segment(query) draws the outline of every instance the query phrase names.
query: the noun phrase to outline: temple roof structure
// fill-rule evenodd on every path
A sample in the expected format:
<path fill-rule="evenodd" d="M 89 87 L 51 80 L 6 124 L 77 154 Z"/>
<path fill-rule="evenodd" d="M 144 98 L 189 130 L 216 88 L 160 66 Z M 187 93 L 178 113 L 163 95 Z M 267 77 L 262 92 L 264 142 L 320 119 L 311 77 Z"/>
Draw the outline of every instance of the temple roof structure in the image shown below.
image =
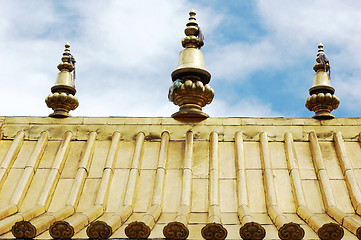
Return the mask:
<path fill-rule="evenodd" d="M 310 97 L 306 101 L 305 106 L 316 114 L 311 119 L 263 118 L 211 118 L 201 109 L 213 100 L 214 92 L 210 85 L 211 74 L 205 69 L 203 54 L 200 49 L 204 44 L 203 34 L 196 21 L 196 12 L 191 9 L 182 44 L 178 65 L 171 75 L 172 83 L 169 89 L 168 99 L 180 108 L 171 118 L 106 117 L 71 117 L 69 111 L 74 110 L 79 106 L 74 83 L 76 62 L 67 42 L 60 64 L 58 76 L 49 96 L 45 100 L 48 107 L 54 110 L 48 117 L 0 117 L 0 239 L 169 239 L 173 240 L 196 239 L 216 240 L 231 239 L 281 239 L 296 240 L 307 239 L 338 240 L 342 238 L 349 240 L 361 238 L 361 119 L 337 118 L 330 112 L 338 108 L 340 100 L 334 95 L 335 91 L 330 82 L 330 64 L 321 44 L 318 45 L 313 85 L 309 90 Z"/>
<path fill-rule="evenodd" d="M 251 234 L 255 228 L 261 236 L 264 228 L 265 239 L 298 239 L 304 230 L 304 239 L 338 239 L 344 233 L 344 239 L 357 239 L 360 233 L 361 175 L 360 119 L 344 119 L 322 120 L 310 119 L 210 118 L 198 123 L 187 123 L 168 118 L 99 118 L 77 117 L 62 119 L 55 119 L 47 117 L 2 117 L 1 122 L 0 163 L 0 239 L 33 237 L 37 239 L 70 238 L 80 239 L 109 237 L 114 238 L 164 238 L 166 233 L 172 239 L 182 239 L 189 230 L 188 239 L 226 239 L 241 239 L 239 230 L 248 223 L 249 229 L 243 228 L 244 234 Z M 181 223 L 168 229 L 164 230 L 167 225 L 174 222 Z M 203 229 L 213 223 L 217 223 L 213 228 Z"/>

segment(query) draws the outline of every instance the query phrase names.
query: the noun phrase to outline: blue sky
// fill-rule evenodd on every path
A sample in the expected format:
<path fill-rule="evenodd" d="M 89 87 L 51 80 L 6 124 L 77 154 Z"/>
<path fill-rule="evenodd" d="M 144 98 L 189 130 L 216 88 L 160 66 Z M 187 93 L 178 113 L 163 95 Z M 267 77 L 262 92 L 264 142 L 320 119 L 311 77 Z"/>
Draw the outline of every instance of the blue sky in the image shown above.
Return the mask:
<path fill-rule="evenodd" d="M 71 43 L 71 50 L 77 61 L 76 69 L 77 73 L 76 86 L 80 106 L 70 114 L 77 116 L 156 116 L 168 117 L 179 109 L 167 99 L 168 89 L 172 84 L 170 74 L 177 66 L 179 52 L 183 49 L 181 45 L 189 10 L 193 8 L 197 11 L 197 20 L 205 35 L 205 45 L 202 49 L 207 70 L 212 74 L 211 85 L 215 92 L 214 101 L 203 110 L 213 117 L 293 117 L 308 118 L 314 115 L 305 108 L 304 104 L 313 81 L 313 72 L 318 43 L 322 42 L 331 64 L 332 77 L 331 82 L 341 102 L 338 110 L 333 112 L 336 117 L 359 117 L 361 113 L 361 56 L 361 2 L 356 0 L 340 1 L 336 0 L 304 1 L 263 0 L 245 1 L 208 1 L 204 0 L 192 1 L 147 0 L 131 1 L 110 0 L 102 1 L 56 1 L 46 0 L 24 1 L 10 1 L 0 0 L 0 80 L 2 84 L 0 98 L 0 115 L 11 116 L 46 116 L 51 113 L 44 101 L 55 81 L 58 71 L 56 67 L 59 62 L 66 42 Z"/>

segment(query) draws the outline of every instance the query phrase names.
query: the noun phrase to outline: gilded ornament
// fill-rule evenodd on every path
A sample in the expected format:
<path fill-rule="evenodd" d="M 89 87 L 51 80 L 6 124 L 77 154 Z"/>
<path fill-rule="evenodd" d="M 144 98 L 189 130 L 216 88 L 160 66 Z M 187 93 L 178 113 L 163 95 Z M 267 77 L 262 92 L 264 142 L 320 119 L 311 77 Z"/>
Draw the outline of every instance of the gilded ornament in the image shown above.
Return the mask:
<path fill-rule="evenodd" d="M 136 221 L 131 223 L 125 228 L 125 233 L 128 238 L 135 239 L 145 239 L 149 237 L 151 230 L 145 223 Z"/>
<path fill-rule="evenodd" d="M 96 222 L 92 222 L 85 232 L 87 232 L 87 236 L 92 239 L 108 239 L 112 234 L 112 229 L 106 222 L 102 221 L 94 221 Z"/>
<path fill-rule="evenodd" d="M 36 237 L 36 228 L 28 221 L 19 221 L 21 222 L 16 222 L 14 226 L 13 224 L 11 231 L 14 236 L 18 239 L 31 239 Z"/>
<path fill-rule="evenodd" d="M 318 235 L 321 240 L 339 240 L 344 236 L 344 232 L 343 228 L 339 225 L 335 223 L 326 223 L 328 224 L 324 224 L 318 231 Z"/>
<path fill-rule="evenodd" d="M 69 113 L 70 110 L 75 110 L 79 105 L 78 99 L 74 96 L 76 92 L 74 85 L 74 81 L 73 77 L 75 74 L 75 60 L 73 56 L 70 52 L 70 47 L 69 43 L 65 43 L 65 50 L 63 54 L 62 61 L 58 66 L 59 71 L 56 83 L 51 89 L 52 94 L 49 95 L 45 100 L 48 107 L 53 109 L 55 111 L 48 116 L 58 118 L 65 118 L 70 116 Z M 74 71 L 73 75 L 70 72 Z"/>
<path fill-rule="evenodd" d="M 208 84 L 204 85 L 201 81 L 194 82 L 190 80 L 186 80 L 184 83 L 180 82 L 178 87 L 173 90 L 172 86 L 169 90 L 168 98 L 175 104 L 181 106 L 178 112 L 172 115 L 173 118 L 181 117 L 198 118 L 206 118 L 209 116 L 202 112 L 202 107 L 212 102 L 214 96 L 214 92 Z"/>
<path fill-rule="evenodd" d="M 49 231 L 50 235 L 55 239 L 69 239 L 74 236 L 74 229 L 68 222 L 64 221 L 56 221 L 50 226 Z"/>
<path fill-rule="evenodd" d="M 316 60 L 316 63 L 313 68 L 316 72 L 314 76 L 314 81 L 313 85 L 309 90 L 310 97 L 307 98 L 305 105 L 308 110 L 316 112 L 313 118 L 320 119 L 331 119 L 335 117 L 331 113 L 331 111 L 338 108 L 340 101 L 334 94 L 335 90 L 330 83 L 330 66 L 329 61 L 323 49 L 323 45 L 319 43 L 318 48 L 319 48 Z"/>
<path fill-rule="evenodd" d="M 189 230 L 188 229 L 183 223 L 179 222 L 169 222 L 163 229 L 163 233 L 165 237 L 165 238 L 169 239 L 178 240 L 183 240 L 187 238 L 189 234 Z"/>
<path fill-rule="evenodd" d="M 241 238 L 245 240 L 260 240 L 264 238 L 266 234 L 266 232 L 264 228 L 258 223 L 254 222 L 248 222 L 241 227 L 239 231 Z"/>
<path fill-rule="evenodd" d="M 196 21 L 195 15 L 197 14 L 192 9 L 189 14 L 189 22 L 185 25 L 187 26 L 185 30 L 186 37 L 182 41 L 182 45 L 185 49 L 181 51 L 177 69 L 171 74 L 173 83 L 169 90 L 168 96 L 169 100 L 180 107 L 179 111 L 173 114 L 172 117 L 176 119 L 180 119 L 184 118 L 196 120 L 199 119 L 201 120 L 210 117 L 202 111 L 202 107 L 212 102 L 214 95 L 214 90 L 207 84 L 210 82 L 211 74 L 205 69 L 204 64 L 203 54 L 200 49 L 204 43 L 203 39 L 204 39 L 202 32 Z"/>
<path fill-rule="evenodd" d="M 202 228 L 201 233 L 202 237 L 207 240 L 222 240 L 226 238 L 227 236 L 227 231 L 221 224 L 217 223 L 210 223 L 208 224 Z"/>
<path fill-rule="evenodd" d="M 303 239 L 304 235 L 305 235 L 305 231 L 301 228 L 299 224 L 293 223 L 292 222 L 290 223 L 284 224 L 278 231 L 278 236 L 283 240 L 299 240 Z"/>

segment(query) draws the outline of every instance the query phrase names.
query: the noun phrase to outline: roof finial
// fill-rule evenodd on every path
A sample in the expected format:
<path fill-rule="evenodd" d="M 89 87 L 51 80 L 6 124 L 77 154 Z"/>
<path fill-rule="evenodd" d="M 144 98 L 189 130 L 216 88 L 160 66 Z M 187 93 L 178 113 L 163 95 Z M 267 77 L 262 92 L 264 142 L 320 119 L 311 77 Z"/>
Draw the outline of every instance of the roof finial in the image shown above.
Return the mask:
<path fill-rule="evenodd" d="M 318 51 L 316 59 L 316 63 L 313 68 L 315 72 L 314 78 L 313 85 L 309 90 L 310 97 L 308 97 L 305 104 L 308 109 L 315 112 L 313 118 L 320 119 L 331 119 L 335 117 L 331 113 L 332 110 L 337 109 L 340 101 L 334 94 L 335 90 L 330 83 L 330 75 L 326 72 L 330 71 L 330 66 L 329 61 L 323 49 L 323 45 L 321 42 L 318 46 Z"/>
<path fill-rule="evenodd" d="M 204 119 L 209 117 L 206 113 L 202 112 L 202 107 L 212 102 L 214 95 L 214 91 L 208 84 L 210 81 L 211 76 L 204 66 L 204 60 L 202 51 L 200 49 L 203 44 L 203 36 L 195 18 L 196 13 L 193 9 L 189 12 L 189 22 L 185 25 L 187 26 L 185 30 L 186 37 L 181 41 L 184 48 L 180 55 L 177 69 L 172 74 L 173 85 L 170 87 L 168 97 L 174 104 L 180 106 L 180 110 L 171 116 L 178 119 L 181 118 L 193 119 L 196 121 L 200 119 Z"/>
<path fill-rule="evenodd" d="M 58 118 L 64 118 L 70 116 L 68 112 L 77 108 L 79 104 L 78 99 L 74 96 L 76 92 L 74 85 L 73 77 L 71 73 L 75 68 L 75 59 L 70 52 L 70 44 L 66 42 L 64 52 L 61 61 L 62 61 L 57 67 L 60 71 L 57 76 L 56 83 L 51 89 L 52 94 L 47 97 L 45 101 L 48 107 L 53 109 L 55 111 L 48 116 Z"/>
<path fill-rule="evenodd" d="M 189 12 L 190 18 L 189 16 L 189 21 L 186 25 L 185 33 L 186 37 L 182 39 L 182 46 L 185 48 L 198 48 L 200 49 L 204 44 L 204 37 L 202 31 L 198 25 L 195 18 L 196 14 L 195 10 L 193 9 Z"/>

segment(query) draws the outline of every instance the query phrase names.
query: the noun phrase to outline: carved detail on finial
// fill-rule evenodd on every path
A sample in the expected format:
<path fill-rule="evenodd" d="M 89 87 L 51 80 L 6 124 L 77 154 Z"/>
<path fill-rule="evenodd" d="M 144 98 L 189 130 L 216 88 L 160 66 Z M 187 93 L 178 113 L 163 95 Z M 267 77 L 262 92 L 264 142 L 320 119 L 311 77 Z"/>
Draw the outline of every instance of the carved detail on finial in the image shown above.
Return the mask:
<path fill-rule="evenodd" d="M 188 229 L 183 223 L 179 222 L 169 222 L 163 229 L 163 236 L 164 234 L 165 238 L 175 240 L 183 240 L 187 238 L 189 234 L 189 230 Z"/>
<path fill-rule="evenodd" d="M 19 221 L 21 222 L 16 222 L 14 226 L 13 224 L 11 231 L 15 238 L 16 237 L 18 239 L 31 239 L 36 237 L 36 228 L 28 221 Z"/>
<path fill-rule="evenodd" d="M 69 239 L 74 236 L 74 229 L 68 222 L 64 221 L 56 221 L 50 226 L 49 231 L 50 234 L 52 238 L 57 239 Z"/>
<path fill-rule="evenodd" d="M 96 222 L 92 222 L 86 231 L 87 235 L 90 239 L 108 239 L 112 234 L 112 229 L 106 222 L 102 221 L 94 221 Z"/>
<path fill-rule="evenodd" d="M 293 222 L 285 224 L 278 230 L 278 236 L 283 240 L 300 240 L 304 237 L 305 233 L 304 229 L 300 227 L 300 225 L 295 223 L 291 223 Z"/>
<path fill-rule="evenodd" d="M 311 96 L 307 98 L 305 105 L 310 111 L 314 111 L 316 113 L 315 114 L 314 118 L 321 119 L 331 119 L 335 117 L 331 114 L 331 111 L 338 108 L 340 101 L 337 96 L 327 93 L 325 94 L 321 92 L 321 93 L 316 94 L 312 94 Z"/>
<path fill-rule="evenodd" d="M 241 227 L 239 231 L 241 238 L 245 240 L 260 240 L 264 238 L 266 234 L 266 232 L 264 228 L 258 223 L 254 222 L 248 222 Z"/>
<path fill-rule="evenodd" d="M 60 71 L 57 78 L 56 83 L 51 89 L 52 94 L 49 95 L 45 100 L 48 107 L 53 109 L 55 111 L 48 116 L 58 118 L 65 118 L 70 116 L 69 113 L 70 110 L 75 110 L 79 104 L 78 99 L 74 96 L 76 92 L 74 85 L 73 78 L 71 73 L 75 68 L 75 61 L 74 57 L 70 54 L 70 47 L 69 43 L 66 43 L 64 52 L 62 58 L 62 62 L 57 66 Z M 75 70 L 74 75 L 75 77 Z"/>
<path fill-rule="evenodd" d="M 227 236 L 227 231 L 221 224 L 217 223 L 208 223 L 207 225 L 202 228 L 201 233 L 202 237 L 207 240 L 224 240 Z"/>
<path fill-rule="evenodd" d="M 320 239 L 323 240 L 339 240 L 344 236 L 344 232 L 343 228 L 339 225 L 335 223 L 329 223 L 325 224 L 319 229 L 317 233 Z"/>
<path fill-rule="evenodd" d="M 182 39 L 182 46 L 185 48 L 201 48 L 204 44 L 204 37 L 202 32 L 196 21 L 196 13 L 194 9 L 193 9 L 189 12 L 190 18 L 189 16 L 189 21 L 186 25 L 185 33 L 186 37 Z"/>
<path fill-rule="evenodd" d="M 54 111 L 53 113 L 49 115 L 50 117 L 63 118 L 71 116 L 67 113 L 71 110 L 75 110 L 78 107 L 79 103 L 76 97 L 71 94 L 68 94 L 64 92 L 60 93 L 56 92 L 57 93 L 49 94 L 49 96 L 45 100 L 48 107 L 52 108 Z"/>
<path fill-rule="evenodd" d="M 173 114 L 172 117 L 175 118 L 181 117 L 198 118 L 204 119 L 210 117 L 202 111 L 202 107 L 212 102 L 214 96 L 214 92 L 212 88 L 207 84 L 204 85 L 201 81 L 195 81 L 187 80 L 184 82 L 180 80 L 176 80 L 172 85 L 169 90 L 168 98 L 176 105 L 181 106 L 178 112 Z"/>
<path fill-rule="evenodd" d="M 65 49 L 63 53 L 62 59 L 61 59 L 62 61 L 58 66 L 57 68 L 61 71 L 64 70 L 66 70 L 70 72 L 74 70 L 75 66 L 74 67 L 75 61 L 75 60 L 71 53 L 70 52 L 70 44 L 67 42 L 65 45 Z"/>
<path fill-rule="evenodd" d="M 330 66 L 329 61 L 323 49 L 323 45 L 320 43 L 318 46 L 318 51 L 316 61 L 316 63 L 313 68 L 316 72 L 314 77 L 314 81 L 313 85 L 309 90 L 310 97 L 307 98 L 305 105 L 309 110 L 315 112 L 313 118 L 322 120 L 329 119 L 333 119 L 334 117 L 330 112 L 338 108 L 340 101 L 334 94 L 335 90 L 330 83 L 330 75 L 326 72 L 330 71 Z"/>
<path fill-rule="evenodd" d="M 125 228 L 125 233 L 128 238 L 135 239 L 145 239 L 149 237 L 151 230 L 145 223 L 136 221 L 131 223 Z"/>

